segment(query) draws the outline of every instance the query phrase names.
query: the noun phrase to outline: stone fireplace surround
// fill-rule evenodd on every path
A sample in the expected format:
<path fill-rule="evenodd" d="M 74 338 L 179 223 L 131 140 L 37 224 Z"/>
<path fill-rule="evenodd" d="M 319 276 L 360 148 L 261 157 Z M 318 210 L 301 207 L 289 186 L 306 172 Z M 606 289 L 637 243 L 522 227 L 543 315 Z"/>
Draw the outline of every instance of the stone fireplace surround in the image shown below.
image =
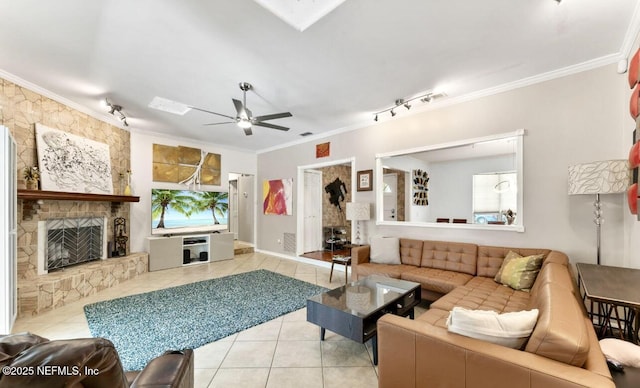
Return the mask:
<path fill-rule="evenodd" d="M 122 204 L 114 212 L 110 202 L 84 202 L 69 200 L 43 200 L 33 214 L 25 217 L 25 200 L 18 199 L 18 316 L 33 315 L 59 307 L 71 301 L 77 300 L 133 278 L 146 271 L 148 267 L 148 255 L 144 253 L 134 253 L 127 256 L 83 264 L 47 275 L 38 275 L 37 253 L 38 249 L 38 239 L 37 222 L 51 218 L 76 217 L 107 217 L 108 236 L 113 236 L 113 217 L 123 217 L 130 223 L 130 204 Z M 120 194 L 122 183 L 119 176 L 130 169 L 130 133 L 124 130 L 11 81 L 0 78 L 0 100 L 2 104 L 0 111 L 0 124 L 9 128 L 17 142 L 17 152 L 18 189 L 26 187 L 21 173 L 26 166 L 38 166 L 35 132 L 35 124 L 38 123 L 109 145 L 114 189 Z"/>

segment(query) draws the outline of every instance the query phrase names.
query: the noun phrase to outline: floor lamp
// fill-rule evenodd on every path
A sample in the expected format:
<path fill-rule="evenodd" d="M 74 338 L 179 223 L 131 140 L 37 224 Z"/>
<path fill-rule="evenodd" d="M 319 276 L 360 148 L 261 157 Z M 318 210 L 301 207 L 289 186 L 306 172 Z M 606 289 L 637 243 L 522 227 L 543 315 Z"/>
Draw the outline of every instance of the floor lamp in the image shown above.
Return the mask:
<path fill-rule="evenodd" d="M 350 221 L 356 221 L 356 245 L 360 245 L 360 233 L 359 222 L 370 219 L 370 203 L 351 202 L 346 203 L 346 219 Z"/>
<path fill-rule="evenodd" d="M 625 193 L 629 185 L 630 176 L 627 160 L 606 160 L 569 166 L 569 188 L 568 195 L 587 194 L 595 194 L 594 211 L 597 236 L 597 264 L 600 265 L 601 255 L 601 225 L 603 221 L 600 199 L 601 194 Z"/>

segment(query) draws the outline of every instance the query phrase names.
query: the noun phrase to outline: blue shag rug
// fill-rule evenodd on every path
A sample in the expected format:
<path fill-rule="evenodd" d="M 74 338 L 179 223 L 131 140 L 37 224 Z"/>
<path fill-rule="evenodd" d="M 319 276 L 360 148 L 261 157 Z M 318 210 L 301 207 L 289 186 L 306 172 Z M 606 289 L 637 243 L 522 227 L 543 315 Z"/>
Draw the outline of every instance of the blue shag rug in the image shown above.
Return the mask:
<path fill-rule="evenodd" d="M 176 287 L 85 305 L 84 310 L 92 336 L 106 338 L 114 343 L 125 370 L 141 370 L 152 359 L 169 350 L 196 348 L 304 307 L 308 297 L 324 292 L 325 288 L 265 270 L 251 272 L 203 281 Z"/>

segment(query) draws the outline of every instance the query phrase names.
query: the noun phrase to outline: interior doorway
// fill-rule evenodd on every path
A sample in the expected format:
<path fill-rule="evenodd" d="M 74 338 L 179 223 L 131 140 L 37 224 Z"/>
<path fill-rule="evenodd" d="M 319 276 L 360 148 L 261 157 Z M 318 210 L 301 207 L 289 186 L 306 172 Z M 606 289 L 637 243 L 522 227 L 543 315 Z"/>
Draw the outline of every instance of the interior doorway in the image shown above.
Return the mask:
<path fill-rule="evenodd" d="M 346 203 L 355 200 L 355 190 L 356 174 L 353 168 L 355 158 L 351 158 L 298 167 L 297 189 L 300 194 L 297 208 L 296 254 L 305 257 L 331 261 L 332 249 L 339 248 L 351 241 L 351 222 L 346 220 Z M 326 242 L 330 237 L 337 238 L 342 244 L 331 244 Z M 332 203 L 330 199 L 332 193 L 337 194 L 338 199 Z"/>
<path fill-rule="evenodd" d="M 229 173 L 229 228 L 230 232 L 234 233 L 234 239 L 237 245 L 245 245 L 253 247 L 255 242 L 254 235 L 254 224 L 255 182 L 255 175 L 234 173 Z"/>
<path fill-rule="evenodd" d="M 397 197 L 398 183 L 397 174 L 392 173 L 390 174 L 384 174 L 383 177 L 384 186 L 383 192 L 384 200 L 383 213 L 383 217 L 384 221 L 397 221 Z"/>

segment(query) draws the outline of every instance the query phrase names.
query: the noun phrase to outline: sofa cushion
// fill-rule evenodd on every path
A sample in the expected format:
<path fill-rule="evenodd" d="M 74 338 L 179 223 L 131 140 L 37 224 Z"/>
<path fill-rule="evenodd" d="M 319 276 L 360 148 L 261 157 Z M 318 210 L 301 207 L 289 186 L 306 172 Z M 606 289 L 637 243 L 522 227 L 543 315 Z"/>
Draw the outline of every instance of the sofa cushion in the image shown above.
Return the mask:
<path fill-rule="evenodd" d="M 504 259 L 510 251 L 520 254 L 522 256 L 528 256 L 540 254 L 544 254 L 545 259 L 551 250 L 545 249 L 515 248 L 491 246 L 478 246 L 477 269 L 477 276 L 481 276 L 494 278 L 501 266 Z"/>
<path fill-rule="evenodd" d="M 455 333 L 516 349 L 520 349 L 526 341 L 535 326 L 538 315 L 537 309 L 499 314 L 495 311 L 479 310 L 470 310 L 460 307 L 455 307 L 450 313 L 446 323 L 449 331 Z"/>
<path fill-rule="evenodd" d="M 531 294 L 526 292 L 515 290 L 497 283 L 493 279 L 482 277 L 474 277 L 463 286 L 458 287 L 431 304 L 430 308 L 450 311 L 457 306 L 464 307 L 468 309 L 487 310 L 495 311 L 499 313 L 525 310 L 530 308 L 530 302 Z"/>
<path fill-rule="evenodd" d="M 417 267 L 408 265 L 400 264 L 384 264 L 366 263 L 362 263 L 357 265 L 357 279 L 358 279 L 372 275 L 378 275 L 387 276 L 393 278 L 399 279 L 402 273 L 408 271 L 418 268 Z"/>
<path fill-rule="evenodd" d="M 452 271 L 455 271 L 472 275 L 476 275 L 477 251 L 477 245 L 466 243 L 447 242 L 439 241 L 424 241 L 423 246 L 421 263 L 421 267 L 433 268 Z"/>
<path fill-rule="evenodd" d="M 508 286 L 517 290 L 529 290 L 534 283 L 542 265 L 543 255 L 535 255 L 523 257 L 515 252 L 510 251 L 505 258 L 499 270 L 494 279 L 497 282 Z"/>
<path fill-rule="evenodd" d="M 401 263 L 416 266 L 420 266 L 423 246 L 423 240 L 406 239 L 400 238 L 400 255 Z"/>
<path fill-rule="evenodd" d="M 371 263 L 386 264 L 400 264 L 400 250 L 399 239 L 394 237 L 373 237 L 371 240 L 370 261 Z"/>
<path fill-rule="evenodd" d="M 531 301 L 531 306 L 537 308 L 540 312 L 537 324 L 526 346 L 525 351 L 575 366 L 582 367 L 588 357 L 589 349 L 589 337 L 583 311 L 575 295 L 564 286 L 551 283 L 546 283 L 540 287 Z"/>
<path fill-rule="evenodd" d="M 545 261 L 538 275 L 534 284 L 531 289 L 531 293 L 536 293 L 538 288 L 547 283 L 552 283 L 563 286 L 568 290 L 575 294 L 578 293 L 576 289 L 577 285 L 572 276 L 569 268 L 565 265 L 559 264 L 555 262 L 550 262 L 548 263 Z"/>
<path fill-rule="evenodd" d="M 468 282 L 473 276 L 465 273 L 431 268 L 425 268 L 421 267 L 402 273 L 400 279 L 416 282 L 421 284 L 421 288 L 437 292 L 443 294 L 450 292 L 455 288 Z"/>

